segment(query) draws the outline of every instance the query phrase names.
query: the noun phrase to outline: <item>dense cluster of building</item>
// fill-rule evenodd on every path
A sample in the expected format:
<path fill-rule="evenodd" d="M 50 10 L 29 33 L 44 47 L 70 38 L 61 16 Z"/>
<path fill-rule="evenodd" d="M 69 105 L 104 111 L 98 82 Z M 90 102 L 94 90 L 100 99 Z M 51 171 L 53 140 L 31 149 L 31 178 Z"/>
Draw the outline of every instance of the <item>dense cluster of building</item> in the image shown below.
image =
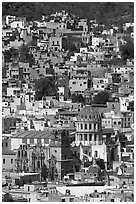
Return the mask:
<path fill-rule="evenodd" d="M 2 136 L 2 158 L 3 186 L 7 184 L 12 185 L 8 191 L 17 199 L 18 195 L 30 202 L 35 201 L 53 201 L 53 197 L 59 201 L 114 201 L 133 201 L 134 179 L 134 64 L 133 60 L 127 60 L 125 65 L 110 65 L 111 61 L 121 59 L 120 45 L 126 45 L 125 36 L 128 36 L 127 29 L 131 27 L 132 31 L 129 35 L 130 38 L 134 38 L 133 28 L 134 24 L 131 22 L 123 25 L 124 32 L 120 33 L 117 25 L 106 26 L 102 24 L 103 30 L 94 29 L 99 27 L 95 20 L 80 19 L 64 11 L 61 11 L 51 15 L 50 17 L 43 16 L 41 21 L 29 22 L 25 18 L 8 15 L 3 23 L 2 36 Z M 105 181 L 106 185 L 100 189 L 93 188 L 91 192 L 86 189 L 82 191 L 82 194 L 72 189 L 72 195 L 68 193 L 64 187 L 55 187 L 59 184 L 79 181 L 85 182 L 96 181 Z M 41 100 L 36 99 L 35 81 L 53 77 L 57 86 L 57 95 L 50 95 L 43 96 Z M 29 52 L 34 58 L 33 65 L 14 56 L 8 62 L 5 58 L 5 53 L 13 47 L 20 55 L 20 46 L 27 45 Z M 44 188 L 44 195 L 41 193 L 42 189 L 41 183 L 34 184 L 34 180 L 38 182 L 43 181 L 41 177 L 41 170 L 44 164 L 46 165 L 49 170 L 48 178 L 49 188 Z M 106 104 L 93 104 L 95 96 L 100 92 L 109 92 L 110 98 Z M 74 102 L 72 96 L 77 97 L 82 97 L 84 101 Z M 72 42 L 74 42 L 72 46 L 79 49 L 70 52 L 70 48 L 66 49 Z M 6 186 L 2 191 L 7 192 Z M 23 187 L 18 189 L 18 185 Z"/>

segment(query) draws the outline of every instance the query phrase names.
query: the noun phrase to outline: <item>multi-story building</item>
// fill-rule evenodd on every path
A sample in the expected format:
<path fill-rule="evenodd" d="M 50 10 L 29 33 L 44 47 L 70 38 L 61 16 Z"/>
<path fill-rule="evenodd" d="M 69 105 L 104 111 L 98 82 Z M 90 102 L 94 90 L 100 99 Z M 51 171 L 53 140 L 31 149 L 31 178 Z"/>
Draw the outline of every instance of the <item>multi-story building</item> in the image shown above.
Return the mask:
<path fill-rule="evenodd" d="M 86 77 L 80 76 L 82 77 L 78 76 L 76 78 L 76 76 L 74 77 L 73 78 L 69 80 L 69 87 L 71 94 L 84 94 L 84 91 L 87 89 L 91 88 L 91 83 L 90 79 L 89 79 L 85 76 Z"/>
<path fill-rule="evenodd" d="M 76 128 L 75 141 L 72 143 L 73 151 L 76 151 L 75 154 L 80 155 L 80 143 L 82 143 L 84 152 L 87 156 L 92 157 L 96 156 L 96 158 L 100 158 L 107 162 L 106 147 L 104 143 L 103 145 L 103 139 L 101 121 L 101 117 L 98 111 L 94 108 L 90 106 L 86 106 L 86 107 L 82 109 L 79 113 L 77 117 L 76 126 Z"/>
<path fill-rule="evenodd" d="M 106 87 L 107 89 L 108 83 L 108 78 L 93 78 L 93 86 L 94 90 L 99 91 L 104 91 L 105 89 Z"/>
<path fill-rule="evenodd" d="M 53 51 L 57 51 L 62 49 L 62 37 L 58 35 L 57 37 L 57 35 L 55 36 L 56 35 L 52 36 L 49 38 L 49 49 L 51 49 Z"/>
<path fill-rule="evenodd" d="M 3 159 L 2 165 L 2 169 L 5 170 L 12 171 L 10 170 L 15 170 L 15 164 L 16 154 L 12 149 L 11 151 L 10 146 L 7 138 L 3 138 L 2 143 L 2 161 Z"/>

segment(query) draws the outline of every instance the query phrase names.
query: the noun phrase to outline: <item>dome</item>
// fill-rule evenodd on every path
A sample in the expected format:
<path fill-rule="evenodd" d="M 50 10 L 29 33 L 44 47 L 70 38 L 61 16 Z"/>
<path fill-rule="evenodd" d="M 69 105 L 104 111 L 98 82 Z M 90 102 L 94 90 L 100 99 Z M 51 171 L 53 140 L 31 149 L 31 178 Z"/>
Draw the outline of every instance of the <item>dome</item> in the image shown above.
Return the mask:
<path fill-rule="evenodd" d="M 89 165 L 88 172 L 93 173 L 99 173 L 101 170 L 100 166 L 96 164 L 92 164 L 90 167 Z"/>
<path fill-rule="evenodd" d="M 77 118 L 84 119 L 96 120 L 100 120 L 100 115 L 97 109 L 97 108 L 91 106 L 87 106 L 83 108 L 79 113 L 77 117 Z"/>

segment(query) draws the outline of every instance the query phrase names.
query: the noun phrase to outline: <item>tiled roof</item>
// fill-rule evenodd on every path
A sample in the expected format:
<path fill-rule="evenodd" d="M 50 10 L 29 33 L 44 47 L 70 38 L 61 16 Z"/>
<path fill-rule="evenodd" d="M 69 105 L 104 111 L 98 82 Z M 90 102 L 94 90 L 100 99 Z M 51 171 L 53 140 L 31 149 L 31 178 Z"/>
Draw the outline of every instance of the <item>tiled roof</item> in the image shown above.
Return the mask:
<path fill-rule="evenodd" d="M 8 149 L 10 148 L 5 147 L 3 148 L 2 149 L 2 155 L 15 155 L 16 153 L 12 150 Z"/>
<path fill-rule="evenodd" d="M 27 138 L 25 139 L 30 138 L 35 138 L 35 139 L 39 138 L 43 139 L 50 138 L 54 138 L 54 134 L 50 131 L 23 131 L 25 132 L 21 132 L 11 137 L 14 138 L 21 138 L 19 139 L 23 138 Z"/>

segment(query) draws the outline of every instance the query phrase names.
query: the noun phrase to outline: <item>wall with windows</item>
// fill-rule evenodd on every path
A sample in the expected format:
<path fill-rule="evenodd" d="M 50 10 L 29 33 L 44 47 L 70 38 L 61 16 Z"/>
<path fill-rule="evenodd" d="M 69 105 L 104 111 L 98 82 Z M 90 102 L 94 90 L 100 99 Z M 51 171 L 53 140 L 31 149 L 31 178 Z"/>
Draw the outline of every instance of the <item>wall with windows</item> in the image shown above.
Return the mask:
<path fill-rule="evenodd" d="M 84 79 L 80 78 L 82 79 L 73 79 L 69 80 L 69 87 L 71 94 L 76 93 L 83 93 L 88 87 L 88 79 Z"/>

